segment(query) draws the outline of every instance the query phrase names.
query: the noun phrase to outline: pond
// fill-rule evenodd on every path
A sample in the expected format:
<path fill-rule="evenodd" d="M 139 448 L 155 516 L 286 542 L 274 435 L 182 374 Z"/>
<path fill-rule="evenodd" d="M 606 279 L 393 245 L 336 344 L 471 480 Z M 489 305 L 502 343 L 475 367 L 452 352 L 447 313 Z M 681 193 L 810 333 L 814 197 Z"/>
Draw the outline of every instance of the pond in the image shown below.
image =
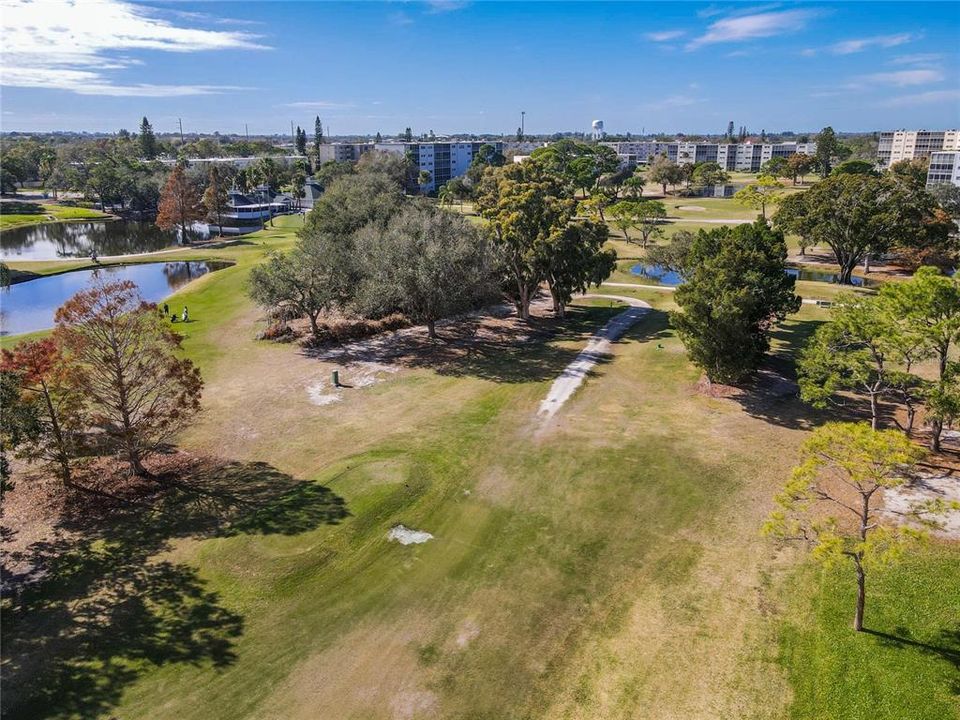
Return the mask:
<path fill-rule="evenodd" d="M 677 273 L 661 266 L 638 263 L 629 269 L 632 274 L 665 286 L 678 286 L 682 281 L 682 277 Z M 787 268 L 786 273 L 800 280 L 816 282 L 837 283 L 839 274 L 829 272 L 795 268 Z M 858 287 L 879 287 L 880 282 L 853 275 L 851 285 Z"/>
<path fill-rule="evenodd" d="M 839 274 L 826 271 L 821 271 L 806 269 L 792 268 L 788 268 L 786 272 L 799 280 L 818 282 L 837 283 L 839 279 Z M 852 275 L 850 284 L 856 287 L 876 288 L 882 284 L 878 281 L 855 275 Z"/>
<path fill-rule="evenodd" d="M 178 232 L 160 230 L 154 223 L 117 220 L 108 221 L 47 223 L 4 230 L 0 235 L 0 260 L 49 260 L 70 257 L 89 257 L 94 250 L 99 257 L 151 252 L 177 245 Z M 189 231 L 192 240 L 206 239 L 209 233 L 206 225 L 197 223 Z"/>
<path fill-rule="evenodd" d="M 142 295 L 147 301 L 158 302 L 191 281 L 207 273 L 228 267 L 232 263 L 208 261 L 181 261 L 175 262 L 104 266 L 100 268 L 76 271 L 42 277 L 13 285 L 0 291 L 0 335 L 17 334 L 53 328 L 55 311 L 69 298 L 87 285 L 93 275 L 97 273 L 109 280 L 131 280 L 139 286 Z"/>
<path fill-rule="evenodd" d="M 639 263 L 631 267 L 630 272 L 635 275 L 662 285 L 671 286 L 677 286 L 682 282 L 682 278 L 679 273 L 668 269 L 658 265 L 652 265 Z"/>

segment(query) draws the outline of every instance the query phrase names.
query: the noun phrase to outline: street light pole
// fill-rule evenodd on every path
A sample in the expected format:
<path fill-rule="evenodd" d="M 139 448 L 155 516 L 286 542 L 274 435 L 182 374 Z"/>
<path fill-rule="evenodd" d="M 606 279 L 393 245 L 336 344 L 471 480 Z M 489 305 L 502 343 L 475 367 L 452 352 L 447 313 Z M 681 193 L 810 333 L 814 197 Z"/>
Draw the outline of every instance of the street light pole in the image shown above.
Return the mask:
<path fill-rule="evenodd" d="M 521 111 L 521 138 L 525 138 L 525 111 Z"/>

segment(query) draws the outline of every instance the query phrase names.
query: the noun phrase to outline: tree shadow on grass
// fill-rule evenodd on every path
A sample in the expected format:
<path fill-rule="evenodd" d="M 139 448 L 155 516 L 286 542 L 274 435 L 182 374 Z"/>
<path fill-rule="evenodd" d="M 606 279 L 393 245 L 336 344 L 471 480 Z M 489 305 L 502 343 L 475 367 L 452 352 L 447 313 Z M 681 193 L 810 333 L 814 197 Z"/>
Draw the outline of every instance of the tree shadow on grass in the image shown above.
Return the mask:
<path fill-rule="evenodd" d="M 914 648 L 923 653 L 938 657 L 951 663 L 956 669 L 960 670 L 960 626 L 954 628 L 941 630 L 934 642 L 924 642 L 914 639 L 908 628 L 898 627 L 891 633 L 865 628 L 864 632 L 878 638 L 881 644 L 888 647 L 905 648 Z"/>
<path fill-rule="evenodd" d="M 437 326 L 440 339 L 432 340 L 419 328 L 403 330 L 352 343 L 338 348 L 306 352 L 320 359 L 339 363 L 368 362 L 395 364 L 405 367 L 430 369 L 441 375 L 458 377 L 471 376 L 503 383 L 538 382 L 555 378 L 579 354 L 579 347 L 563 347 L 563 343 L 584 343 L 612 317 L 624 311 L 624 307 L 592 307 L 570 306 L 564 319 L 551 317 L 534 317 L 527 323 L 512 317 L 469 316 Z"/>
<path fill-rule="evenodd" d="M 191 565 L 157 557 L 178 537 L 220 537 L 241 534 L 295 534 L 338 522 L 349 514 L 344 501 L 327 488 L 315 483 L 299 481 L 264 463 L 208 463 L 199 463 L 174 478 L 160 476 L 166 487 L 147 502 L 113 504 L 79 495 L 66 501 L 54 537 L 31 545 L 14 560 L 29 567 L 3 604 L 3 717 L 47 718 L 92 717 L 109 712 L 121 698 L 125 687 L 143 675 L 167 664 L 185 664 L 222 670 L 235 661 L 234 643 L 243 631 L 243 616 L 226 606 Z"/>
<path fill-rule="evenodd" d="M 854 395 L 839 397 L 826 409 L 817 409 L 799 398 L 797 355 L 824 320 L 800 320 L 794 318 L 776 328 L 771 334 L 773 350 L 765 357 L 757 373 L 739 386 L 742 392 L 732 396 L 750 416 L 787 428 L 809 430 L 829 421 L 870 421 L 870 405 L 867 399 Z M 888 403 L 879 403 L 878 412 L 882 424 L 892 426 L 896 408 Z"/>

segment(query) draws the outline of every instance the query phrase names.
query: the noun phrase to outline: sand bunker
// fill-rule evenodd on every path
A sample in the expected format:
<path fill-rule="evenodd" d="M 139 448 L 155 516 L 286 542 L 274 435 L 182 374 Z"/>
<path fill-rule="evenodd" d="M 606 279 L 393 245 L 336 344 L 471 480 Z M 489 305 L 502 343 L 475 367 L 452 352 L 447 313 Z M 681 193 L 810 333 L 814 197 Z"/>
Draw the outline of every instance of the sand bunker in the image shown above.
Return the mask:
<path fill-rule="evenodd" d="M 706 209 L 705 207 L 694 205 L 680 205 L 676 208 L 680 210 L 693 211 L 705 211 Z"/>
<path fill-rule="evenodd" d="M 416 544 L 421 544 L 433 539 L 434 536 L 430 533 L 423 531 L 414 530 L 401 524 L 390 529 L 387 535 L 388 540 L 395 541 L 403 545 Z"/>

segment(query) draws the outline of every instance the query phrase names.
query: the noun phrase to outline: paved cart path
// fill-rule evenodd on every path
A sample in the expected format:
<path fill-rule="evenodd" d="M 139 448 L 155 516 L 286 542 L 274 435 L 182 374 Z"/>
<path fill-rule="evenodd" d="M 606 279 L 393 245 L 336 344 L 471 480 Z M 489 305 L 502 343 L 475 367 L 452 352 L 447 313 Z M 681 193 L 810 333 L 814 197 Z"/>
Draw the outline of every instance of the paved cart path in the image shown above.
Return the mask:
<path fill-rule="evenodd" d="M 577 297 L 616 300 L 629 305 L 628 309 L 612 318 L 598 331 L 593 335 L 587 345 L 563 371 L 553 384 L 545 399 L 541 402 L 537 415 L 544 421 L 548 421 L 573 394 L 602 356 L 610 355 L 613 343 L 642 318 L 651 308 L 648 303 L 631 297 L 599 294 L 586 294 Z"/>

